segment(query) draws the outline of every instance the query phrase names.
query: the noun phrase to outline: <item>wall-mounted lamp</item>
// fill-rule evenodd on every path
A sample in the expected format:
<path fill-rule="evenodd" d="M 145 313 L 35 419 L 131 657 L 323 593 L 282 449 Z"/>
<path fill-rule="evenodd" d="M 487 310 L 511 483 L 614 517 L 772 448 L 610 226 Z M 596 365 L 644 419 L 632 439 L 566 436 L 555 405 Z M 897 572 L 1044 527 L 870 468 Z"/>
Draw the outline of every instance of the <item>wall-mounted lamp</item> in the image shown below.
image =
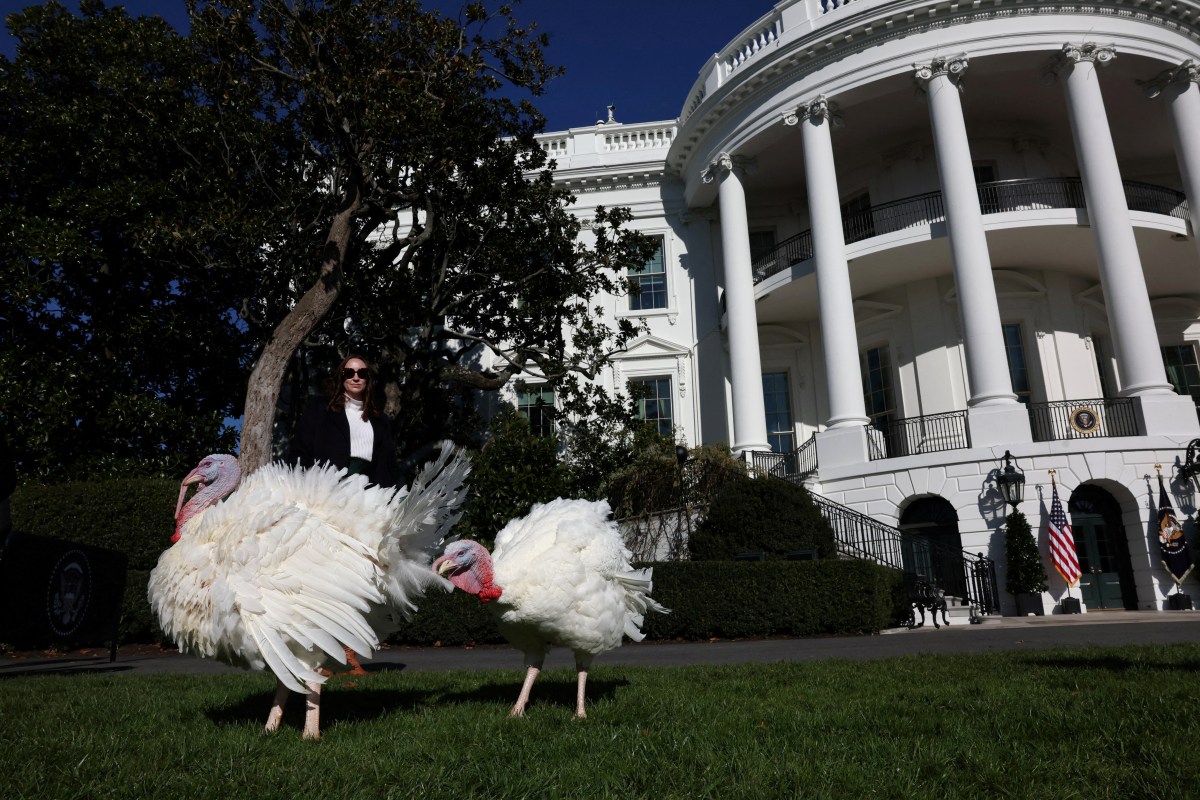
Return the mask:
<path fill-rule="evenodd" d="M 1197 490 L 1200 491 L 1200 439 L 1193 439 L 1187 446 L 1184 463 L 1181 465 L 1179 470 L 1184 479 L 1190 481 Z"/>
<path fill-rule="evenodd" d="M 1005 465 L 995 479 L 1000 492 L 1006 504 L 1013 506 L 1014 510 L 1023 500 L 1025 481 L 1023 470 L 1016 466 L 1010 452 L 1006 450 L 1004 457 Z"/>

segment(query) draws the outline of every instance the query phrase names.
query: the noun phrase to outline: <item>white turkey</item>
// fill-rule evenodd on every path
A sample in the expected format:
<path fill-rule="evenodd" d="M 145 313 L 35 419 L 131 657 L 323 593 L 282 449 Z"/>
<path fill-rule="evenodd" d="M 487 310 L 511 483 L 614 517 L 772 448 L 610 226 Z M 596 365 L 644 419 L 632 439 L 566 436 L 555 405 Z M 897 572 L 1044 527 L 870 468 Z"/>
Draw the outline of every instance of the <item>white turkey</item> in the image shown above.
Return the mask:
<path fill-rule="evenodd" d="M 523 652 L 527 669 L 525 681 L 509 717 L 523 716 L 534 684 L 551 645 L 568 647 L 574 652 L 577 670 L 576 718 L 585 718 L 585 692 L 588 668 L 596 656 L 620 646 L 624 634 L 637 642 L 645 638 L 640 629 L 647 611 L 669 612 L 648 596 L 652 588 L 652 569 L 633 569 L 616 523 L 611 520 L 608 502 L 560 499 L 534 506 L 529 515 L 508 523 L 496 536 L 494 552 L 490 554 L 481 544 L 468 540 L 453 541 L 433 566 L 459 589 L 478 596 L 497 613 L 499 629 L 508 641 Z"/>
<path fill-rule="evenodd" d="M 289 690 L 308 695 L 303 737 L 319 738 L 319 695 L 330 662 L 346 663 L 346 647 L 369 659 L 385 637 L 415 610 L 414 601 L 433 585 L 449 591 L 453 587 L 430 570 L 430 563 L 459 514 L 470 462 L 447 445 L 435 461 L 425 467 L 407 490 L 394 491 L 366 485 L 365 475 L 349 475 L 328 465 L 303 468 L 271 463 L 241 480 L 236 457 L 210 454 L 182 480 L 173 545 L 163 553 L 149 579 L 148 596 L 162 628 L 183 651 L 255 670 L 271 669 L 279 682 L 265 730 L 278 729 Z M 200 488 L 185 506 L 183 500 L 190 484 Z"/>

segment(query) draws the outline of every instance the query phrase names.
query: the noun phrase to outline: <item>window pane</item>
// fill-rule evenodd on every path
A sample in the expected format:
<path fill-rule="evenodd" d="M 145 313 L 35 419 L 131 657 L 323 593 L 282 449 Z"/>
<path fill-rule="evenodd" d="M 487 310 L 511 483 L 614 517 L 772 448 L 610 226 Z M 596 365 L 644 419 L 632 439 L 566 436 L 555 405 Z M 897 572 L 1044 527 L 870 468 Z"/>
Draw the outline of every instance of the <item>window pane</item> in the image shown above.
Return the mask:
<path fill-rule="evenodd" d="M 631 286 L 629 301 L 629 310 L 647 310 L 667 307 L 667 298 L 663 239 L 659 236 L 657 249 L 652 257 L 642 266 L 629 268 L 627 273 Z"/>
<path fill-rule="evenodd" d="M 518 391 L 518 411 L 529 419 L 531 431 L 534 435 L 543 436 L 551 435 L 553 431 L 553 423 L 555 396 L 551 389 L 543 387 L 531 387 Z"/>
<path fill-rule="evenodd" d="M 669 378 L 652 378 L 640 380 L 630 382 L 634 385 L 640 387 L 644 390 L 642 397 L 637 402 L 637 415 L 641 419 L 654 424 L 661 435 L 672 436 L 674 432 L 671 395 L 671 382 Z"/>
<path fill-rule="evenodd" d="M 1013 390 L 1021 402 L 1026 403 L 1030 402 L 1031 391 L 1025 354 L 1021 332 L 1021 327 L 1019 323 L 1011 323 L 1002 325 L 1003 335 L 1011 382 Z"/>
<path fill-rule="evenodd" d="M 794 451 L 794 432 L 786 372 L 764 373 L 762 377 L 768 439 L 773 452 L 788 453 Z"/>
<path fill-rule="evenodd" d="M 1198 368 L 1196 354 L 1194 346 L 1190 344 L 1165 346 L 1161 348 L 1168 379 L 1178 394 L 1190 396 L 1200 405 L 1200 368 Z"/>
<path fill-rule="evenodd" d="M 887 423 L 895 411 L 895 407 L 892 388 L 889 348 L 886 346 L 866 350 L 862 355 L 861 364 L 866 411 L 872 422 Z"/>

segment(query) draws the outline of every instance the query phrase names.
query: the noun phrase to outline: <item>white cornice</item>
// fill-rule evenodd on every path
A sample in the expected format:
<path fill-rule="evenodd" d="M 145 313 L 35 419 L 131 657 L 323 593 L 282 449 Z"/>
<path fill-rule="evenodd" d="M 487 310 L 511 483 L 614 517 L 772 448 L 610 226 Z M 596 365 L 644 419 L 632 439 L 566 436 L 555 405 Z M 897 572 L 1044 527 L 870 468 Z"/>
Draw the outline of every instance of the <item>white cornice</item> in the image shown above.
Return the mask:
<path fill-rule="evenodd" d="M 1107 0 L 1085 4 L 1069 2 L 1030 2 L 1020 0 L 932 0 L 864 0 L 823 11 L 820 0 L 784 0 L 707 63 L 684 104 L 676 137 L 668 154 L 669 171 L 692 178 L 698 169 L 692 158 L 710 159 L 716 147 L 727 148 L 728 142 L 704 144 L 709 132 L 727 119 L 730 111 L 750 101 L 753 96 L 770 92 L 854 54 L 876 48 L 886 41 L 978 22 L 1059 15 L 1123 19 L 1160 26 L 1200 43 L 1200 2 L 1193 0 L 1165 3 L 1150 0 Z M 744 56 L 731 67 L 738 42 L 772 30 L 757 48 L 743 48 Z M 991 46 L 985 39 L 970 45 L 973 57 L 986 53 Z M 1168 50 L 1149 38 L 1145 46 Z M 1095 23 L 1084 21 L 1080 24 L 1087 28 Z"/>

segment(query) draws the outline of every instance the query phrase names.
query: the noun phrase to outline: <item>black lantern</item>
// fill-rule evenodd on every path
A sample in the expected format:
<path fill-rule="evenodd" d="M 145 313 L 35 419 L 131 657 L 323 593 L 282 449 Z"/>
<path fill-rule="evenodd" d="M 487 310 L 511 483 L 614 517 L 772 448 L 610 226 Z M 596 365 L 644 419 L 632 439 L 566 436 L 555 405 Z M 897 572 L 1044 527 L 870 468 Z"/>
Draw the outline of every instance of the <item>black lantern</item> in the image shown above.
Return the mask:
<path fill-rule="evenodd" d="M 1022 470 L 1013 463 L 1014 459 L 1007 449 L 1004 455 L 1005 465 L 1003 469 L 999 471 L 996 480 L 999 490 L 1006 504 L 1013 506 L 1014 510 L 1023 499 L 1025 481 L 1025 477 Z"/>
<path fill-rule="evenodd" d="M 675 453 L 678 463 L 681 468 L 685 465 L 689 457 L 689 449 L 684 445 L 681 444 L 676 446 Z"/>
<path fill-rule="evenodd" d="M 1187 447 L 1184 463 L 1180 467 L 1179 472 L 1183 478 L 1192 482 L 1196 489 L 1200 491 L 1200 439 L 1193 439 Z"/>

